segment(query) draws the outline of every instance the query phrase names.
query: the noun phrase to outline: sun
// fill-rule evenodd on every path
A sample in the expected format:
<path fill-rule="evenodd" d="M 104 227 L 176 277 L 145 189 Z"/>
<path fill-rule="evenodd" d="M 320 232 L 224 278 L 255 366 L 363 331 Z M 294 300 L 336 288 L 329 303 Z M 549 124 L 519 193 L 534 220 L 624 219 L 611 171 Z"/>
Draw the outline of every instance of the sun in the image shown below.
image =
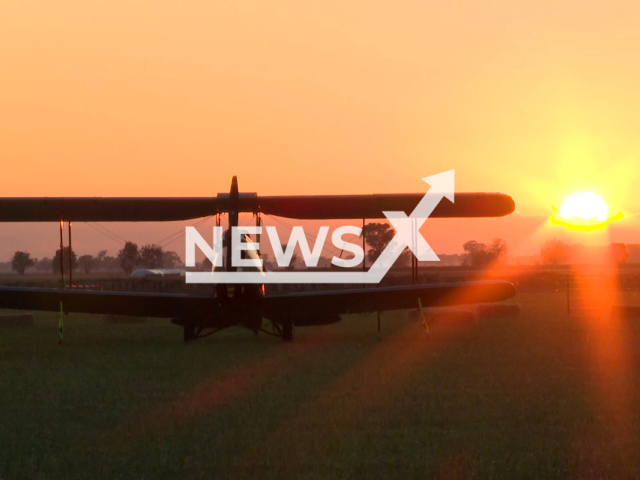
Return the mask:
<path fill-rule="evenodd" d="M 553 207 L 553 214 L 551 218 L 551 223 L 557 225 L 563 226 L 571 230 L 589 231 L 600 230 L 607 226 L 612 221 L 620 220 L 623 216 L 622 212 L 610 217 L 609 216 L 609 210 L 603 199 L 596 194 L 591 192 L 581 192 L 570 195 L 564 202 L 558 213 Z"/>
<path fill-rule="evenodd" d="M 565 200 L 560 209 L 559 215 L 565 219 L 569 220 L 577 218 L 584 220 L 589 220 L 594 219 L 600 222 L 607 220 L 608 216 L 608 208 L 606 204 L 597 194 L 590 192 L 579 192 L 571 195 Z"/>

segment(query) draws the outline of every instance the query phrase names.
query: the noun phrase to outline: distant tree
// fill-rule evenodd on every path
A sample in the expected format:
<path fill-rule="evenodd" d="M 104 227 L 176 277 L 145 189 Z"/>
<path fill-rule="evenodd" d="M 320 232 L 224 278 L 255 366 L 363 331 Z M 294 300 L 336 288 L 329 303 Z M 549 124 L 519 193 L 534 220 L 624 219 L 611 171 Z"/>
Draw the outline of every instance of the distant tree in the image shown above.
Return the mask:
<path fill-rule="evenodd" d="M 442 266 L 457 266 L 462 264 L 464 259 L 464 255 L 460 254 L 441 254 L 437 256 L 439 256 L 440 260 L 439 265 Z"/>
<path fill-rule="evenodd" d="M 125 244 L 124 248 L 120 250 L 118 254 L 118 258 L 120 266 L 127 275 L 130 275 L 134 269 L 140 264 L 140 257 L 137 244 L 127 241 Z"/>
<path fill-rule="evenodd" d="M 488 262 L 488 250 L 486 245 L 473 240 L 467 242 L 463 245 L 464 255 L 463 265 L 475 268 L 483 268 Z"/>
<path fill-rule="evenodd" d="M 31 259 L 29 252 L 16 251 L 13 256 L 11 262 L 11 269 L 22 275 L 25 273 L 26 269 L 31 267 L 35 265 L 38 259 Z"/>
<path fill-rule="evenodd" d="M 366 255 L 369 264 L 375 262 L 393 238 L 395 234 L 395 230 L 388 224 L 384 223 L 370 223 L 365 225 L 363 231 L 367 248 L 368 248 Z"/>
<path fill-rule="evenodd" d="M 149 244 L 151 245 L 145 245 L 141 248 L 140 253 L 141 263 L 144 268 L 154 269 L 163 267 L 163 261 L 164 253 L 162 247 L 155 245 Z"/>
<path fill-rule="evenodd" d="M 165 251 L 162 255 L 162 266 L 165 268 L 176 268 L 182 265 L 182 261 L 178 254 L 174 251 Z"/>
<path fill-rule="evenodd" d="M 122 268 L 120 262 L 119 258 L 107 255 L 107 251 L 103 250 L 98 253 L 97 260 L 97 269 L 104 271 L 117 271 Z"/>
<path fill-rule="evenodd" d="M 81 267 L 84 271 L 86 274 L 90 273 L 92 269 L 96 267 L 98 263 L 98 259 L 94 257 L 91 255 L 81 255 L 78 260 Z"/>
<path fill-rule="evenodd" d="M 263 266 L 266 270 L 271 271 L 273 270 L 278 266 L 274 264 L 274 260 L 272 260 L 270 255 L 265 253 L 261 253 L 261 258 L 263 262 Z"/>
<path fill-rule="evenodd" d="M 288 266 L 285 267 L 285 270 L 290 271 L 291 271 L 295 270 L 296 266 L 296 265 L 298 262 L 298 258 L 297 254 L 293 254 L 293 255 L 290 262 Z"/>
<path fill-rule="evenodd" d="M 541 262 L 548 265 L 559 265 L 568 262 L 571 256 L 571 251 L 570 246 L 560 240 L 554 238 L 545 241 L 541 248 L 540 252 Z"/>
<path fill-rule="evenodd" d="M 369 223 L 364 226 L 363 230 L 367 250 L 366 255 L 367 262 L 369 265 L 375 262 L 389 244 L 397 232 L 389 224 L 383 223 Z M 408 266 L 410 263 L 412 251 L 406 246 L 396 261 L 396 265 L 401 266 Z"/>
<path fill-rule="evenodd" d="M 492 242 L 490 246 L 473 240 L 466 242 L 463 246 L 464 253 L 463 265 L 475 268 L 483 268 L 492 263 L 500 260 L 504 258 L 508 251 L 508 247 L 506 243 L 503 239 L 496 238 Z"/>
<path fill-rule="evenodd" d="M 48 257 L 45 257 L 39 260 L 38 260 L 34 267 L 36 270 L 41 271 L 50 271 L 52 268 L 52 259 Z"/>
<path fill-rule="evenodd" d="M 489 248 L 489 252 L 491 257 L 491 261 L 501 260 L 505 259 L 508 253 L 509 249 L 507 244 L 505 240 L 500 238 L 494 238 Z"/>
<path fill-rule="evenodd" d="M 288 265 L 282 268 L 289 271 L 295 270 L 296 263 L 298 263 L 299 257 L 295 250 Z M 271 264 L 273 270 L 279 267 L 278 261 L 275 257 Z M 283 244 L 280 248 L 282 252 L 286 252 L 287 246 Z M 263 260 L 263 264 L 265 264 Z M 264 253 L 263 256 L 264 258 Z"/>
<path fill-rule="evenodd" d="M 93 258 L 94 262 L 93 269 L 105 271 L 114 270 L 120 269 L 119 263 L 117 259 L 113 257 L 110 257 L 107 255 L 108 251 L 106 250 L 102 250 Z"/>
<path fill-rule="evenodd" d="M 400 266 L 409 266 L 411 261 L 412 253 L 412 251 L 408 248 L 410 247 L 405 247 L 396 261 L 395 265 Z"/>
<path fill-rule="evenodd" d="M 205 256 L 205 257 L 202 262 L 201 262 L 197 265 L 197 269 L 200 271 L 208 272 L 212 271 L 213 264 L 212 263 L 209 259 L 209 258 Z"/>
<path fill-rule="evenodd" d="M 332 260 L 332 256 L 321 256 L 319 259 L 318 263 L 318 267 L 323 269 L 332 268 L 332 266 L 333 266 L 331 262 Z"/>
<path fill-rule="evenodd" d="M 71 258 L 72 269 L 76 270 L 77 266 L 77 260 L 75 252 L 71 251 L 70 252 L 70 247 L 64 247 L 63 261 L 65 272 L 69 271 L 70 259 Z M 54 273 L 60 273 L 60 263 L 61 251 L 62 250 L 58 249 L 52 261 L 51 266 Z M 69 256 L 71 252 L 71 257 Z"/>
<path fill-rule="evenodd" d="M 298 254 L 294 252 L 292 256 L 288 266 L 285 267 L 285 270 L 291 271 L 295 269 L 298 262 L 299 258 Z M 285 248 L 287 248 L 283 245 L 281 247 L 284 252 Z"/>

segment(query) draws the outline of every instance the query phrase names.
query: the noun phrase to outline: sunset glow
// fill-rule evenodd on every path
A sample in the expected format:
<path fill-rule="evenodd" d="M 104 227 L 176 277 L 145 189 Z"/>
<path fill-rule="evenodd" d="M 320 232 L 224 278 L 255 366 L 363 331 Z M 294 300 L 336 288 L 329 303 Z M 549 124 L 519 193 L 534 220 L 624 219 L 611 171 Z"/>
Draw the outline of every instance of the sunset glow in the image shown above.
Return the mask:
<path fill-rule="evenodd" d="M 608 216 L 608 209 L 606 203 L 597 195 L 591 192 L 581 192 L 570 195 L 564 202 L 559 212 L 560 216 L 566 219 L 572 219 L 576 217 L 586 220 L 595 219 L 600 222 L 606 220 Z"/>
<path fill-rule="evenodd" d="M 0 409 L 0 480 L 20 478 L 301 478 L 534 478 L 625 479 L 640 475 L 640 0 L 584 1 L 451 0 L 447 1 L 80 1 L 6 0 L 0 10 Z"/>
<path fill-rule="evenodd" d="M 554 207 L 551 219 L 551 224 L 563 226 L 571 230 L 586 231 L 591 231 L 600 230 L 606 227 L 609 223 L 623 218 L 622 211 L 609 217 L 609 210 L 606 204 L 602 198 L 596 194 L 591 192 L 580 192 L 571 195 L 564 201 L 558 213 Z"/>

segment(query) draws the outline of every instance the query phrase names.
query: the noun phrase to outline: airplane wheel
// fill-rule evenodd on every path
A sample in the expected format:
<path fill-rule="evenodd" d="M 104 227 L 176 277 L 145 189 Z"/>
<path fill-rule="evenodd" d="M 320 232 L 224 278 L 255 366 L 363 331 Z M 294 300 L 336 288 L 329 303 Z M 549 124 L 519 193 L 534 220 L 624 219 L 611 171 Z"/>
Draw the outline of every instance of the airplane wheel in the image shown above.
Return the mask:
<path fill-rule="evenodd" d="M 289 342 L 293 341 L 294 335 L 294 325 L 292 321 L 286 321 L 282 322 L 282 337 L 285 342 Z"/>
<path fill-rule="evenodd" d="M 189 324 L 185 324 L 183 328 L 183 338 L 184 344 L 188 344 L 195 340 L 195 326 Z"/>
<path fill-rule="evenodd" d="M 282 329 L 282 325 L 274 322 L 273 324 L 272 322 L 272 330 L 274 334 L 278 336 L 282 336 L 283 332 Z"/>

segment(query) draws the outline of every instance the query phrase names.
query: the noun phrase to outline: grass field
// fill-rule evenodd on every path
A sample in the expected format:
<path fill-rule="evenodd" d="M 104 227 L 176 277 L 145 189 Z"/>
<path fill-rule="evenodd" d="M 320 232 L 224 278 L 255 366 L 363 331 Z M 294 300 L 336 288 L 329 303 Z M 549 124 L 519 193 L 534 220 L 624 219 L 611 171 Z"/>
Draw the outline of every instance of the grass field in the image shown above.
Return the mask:
<path fill-rule="evenodd" d="M 298 330 L 294 344 L 237 329 L 183 347 L 180 330 L 163 320 L 135 325 L 106 325 L 90 315 L 67 318 L 64 347 L 57 346 L 57 316 L 36 313 L 36 329 L 0 329 L 0 479 L 99 478 L 504 478 L 630 478 L 640 476 L 640 320 L 588 320 L 566 317 L 563 294 L 527 293 L 516 298 L 523 308 L 520 318 L 490 318 L 467 324 L 432 323 L 428 342 L 421 326 L 402 313 L 384 314 L 382 335 L 377 334 L 375 316 L 353 316 L 334 326 Z"/>

